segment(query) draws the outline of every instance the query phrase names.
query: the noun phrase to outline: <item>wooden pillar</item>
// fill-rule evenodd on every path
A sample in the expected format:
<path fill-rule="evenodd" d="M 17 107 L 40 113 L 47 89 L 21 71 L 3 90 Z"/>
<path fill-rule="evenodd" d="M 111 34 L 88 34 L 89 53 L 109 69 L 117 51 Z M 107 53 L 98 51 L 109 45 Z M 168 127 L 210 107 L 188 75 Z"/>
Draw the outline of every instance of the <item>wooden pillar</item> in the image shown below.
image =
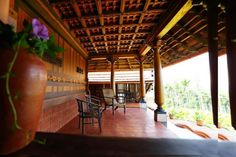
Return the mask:
<path fill-rule="evenodd" d="M 236 14 L 236 5 L 235 1 L 229 0 L 224 1 L 226 2 L 226 47 L 227 59 L 228 67 L 229 87 L 229 97 L 231 113 L 232 126 L 236 129 L 236 74 L 235 70 L 236 66 L 236 24 L 235 20 Z"/>
<path fill-rule="evenodd" d="M 111 77 L 110 81 L 111 79 L 110 83 L 110 87 L 113 89 L 114 93 L 115 94 L 116 94 L 116 90 L 115 75 L 115 65 L 114 67 L 116 60 L 117 62 L 118 58 L 110 57 L 106 58 L 108 59 L 109 62 L 110 60 L 111 66 Z"/>
<path fill-rule="evenodd" d="M 111 88 L 113 89 L 114 93 L 116 93 L 116 89 L 115 86 L 116 88 L 115 83 L 115 74 L 114 63 L 116 62 L 112 61 L 111 62 Z"/>
<path fill-rule="evenodd" d="M 8 23 L 9 9 L 10 4 L 10 0 L 0 0 L 0 19 L 3 23 L 7 24 Z"/>
<path fill-rule="evenodd" d="M 89 62 L 87 58 L 86 62 L 85 75 L 86 89 L 87 94 L 90 94 L 89 85 L 88 74 L 88 70 Z"/>
<path fill-rule="evenodd" d="M 157 44 L 157 48 L 154 52 L 154 74 L 155 88 L 154 93 L 155 91 L 155 102 L 157 106 L 157 108 L 156 112 L 164 112 L 162 108 L 162 107 L 164 104 L 164 89 L 162 79 L 162 69 L 160 56 L 161 40 L 158 40 Z"/>
<path fill-rule="evenodd" d="M 213 114 L 213 120 L 214 124 L 218 127 L 218 30 L 217 25 L 218 27 L 217 20 L 218 16 L 217 11 L 218 13 L 217 6 L 218 8 L 217 0 L 211 1 L 213 0 L 207 0 L 207 6 L 208 26 L 208 51 L 209 55 L 210 75 L 210 79 L 211 85 L 210 83 L 211 91 L 212 108 Z"/>
<path fill-rule="evenodd" d="M 145 87 L 144 72 L 144 65 L 143 67 L 144 58 L 142 57 L 139 58 L 140 70 L 140 98 L 139 102 L 144 103 L 146 103 L 145 98 L 144 100 L 145 96 Z"/>

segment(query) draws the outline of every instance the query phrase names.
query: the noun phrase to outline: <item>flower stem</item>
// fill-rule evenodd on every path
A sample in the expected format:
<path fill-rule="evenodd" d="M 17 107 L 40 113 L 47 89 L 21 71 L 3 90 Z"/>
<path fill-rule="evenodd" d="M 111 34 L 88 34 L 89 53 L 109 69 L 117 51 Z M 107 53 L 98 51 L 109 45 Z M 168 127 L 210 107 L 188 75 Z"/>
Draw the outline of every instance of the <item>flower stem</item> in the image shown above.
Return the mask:
<path fill-rule="evenodd" d="M 17 119 L 17 114 L 16 110 L 12 97 L 10 89 L 10 78 L 12 71 L 14 65 L 16 60 L 19 53 L 21 41 L 22 41 L 23 37 L 22 36 L 18 43 L 16 47 L 15 52 L 13 59 L 9 64 L 8 66 L 8 70 L 6 76 L 6 92 L 8 97 L 9 103 L 10 103 L 13 115 L 13 129 L 18 129 L 18 130 L 22 129 L 19 125 Z"/>

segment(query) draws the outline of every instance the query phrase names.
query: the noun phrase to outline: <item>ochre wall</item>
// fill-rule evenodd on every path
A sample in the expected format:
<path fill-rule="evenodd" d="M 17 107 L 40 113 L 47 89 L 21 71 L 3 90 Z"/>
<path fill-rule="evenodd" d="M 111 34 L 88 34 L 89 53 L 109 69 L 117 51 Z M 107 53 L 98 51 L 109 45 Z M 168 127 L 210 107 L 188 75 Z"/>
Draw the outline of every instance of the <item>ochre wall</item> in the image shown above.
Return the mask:
<path fill-rule="evenodd" d="M 44 102 L 42 114 L 38 131 L 55 132 L 62 127 L 77 115 L 77 106 L 75 101 L 75 97 L 82 97 L 85 92 L 86 82 L 85 78 L 86 60 L 77 52 L 61 37 L 58 34 L 48 27 L 51 34 L 52 33 L 56 34 L 55 35 L 56 41 L 60 46 L 64 48 L 64 53 L 58 54 L 58 58 L 62 60 L 62 64 L 60 65 L 55 64 L 45 61 L 48 73 L 48 85 L 46 89 L 45 101 Z M 28 20 L 30 23 L 32 18 L 26 12 L 19 8 L 18 10 L 17 27 L 17 31 L 22 30 L 23 26 L 22 25 L 24 19 Z M 83 70 L 83 73 L 76 72 L 76 66 Z M 43 23 L 43 20 L 38 19 Z"/>

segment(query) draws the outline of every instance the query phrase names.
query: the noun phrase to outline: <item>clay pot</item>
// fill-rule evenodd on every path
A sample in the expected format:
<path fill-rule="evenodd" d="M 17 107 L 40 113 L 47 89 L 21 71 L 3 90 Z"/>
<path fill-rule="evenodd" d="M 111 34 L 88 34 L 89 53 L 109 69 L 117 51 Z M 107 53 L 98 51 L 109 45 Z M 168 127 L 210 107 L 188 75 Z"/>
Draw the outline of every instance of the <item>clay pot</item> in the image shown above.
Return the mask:
<path fill-rule="evenodd" d="M 12 110 L 10 106 L 9 100 L 6 94 L 6 79 L 0 79 L 0 143 L 0 154 L 8 154 L 16 151 L 24 147 L 30 143 L 34 138 L 38 125 L 42 109 L 42 108 L 47 80 L 47 74 L 46 67 L 41 59 L 34 55 L 26 52 L 24 49 L 21 49 L 18 56 L 16 61 L 13 67 L 12 75 L 10 78 L 10 88 L 11 94 L 14 99 L 14 103 L 16 110 L 17 115 L 17 119 L 19 126 L 23 129 L 13 129 L 13 115 Z M 13 58 L 13 51 L 9 49 L 0 49 L 0 76 L 6 73 L 8 64 Z"/>
<path fill-rule="evenodd" d="M 203 126 L 203 121 L 201 120 L 196 120 L 196 124 L 199 126 Z"/>
<path fill-rule="evenodd" d="M 173 114 L 169 114 L 169 118 L 172 119 L 174 119 L 174 115 Z"/>

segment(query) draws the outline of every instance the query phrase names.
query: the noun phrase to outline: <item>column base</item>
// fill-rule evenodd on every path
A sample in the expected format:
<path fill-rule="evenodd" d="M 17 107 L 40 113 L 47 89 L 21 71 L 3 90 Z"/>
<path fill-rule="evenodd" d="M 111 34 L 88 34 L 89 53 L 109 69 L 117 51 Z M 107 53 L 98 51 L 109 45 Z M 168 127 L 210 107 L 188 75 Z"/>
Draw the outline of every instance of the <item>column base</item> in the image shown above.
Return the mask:
<path fill-rule="evenodd" d="M 140 98 L 139 103 L 146 103 L 145 99 L 144 98 Z"/>
<path fill-rule="evenodd" d="M 154 112 L 154 120 L 160 122 L 167 122 L 167 113 L 161 108 L 157 108 Z"/>
<path fill-rule="evenodd" d="M 147 110 L 147 106 L 146 102 L 144 98 L 140 98 L 139 102 L 140 106 L 140 108 L 142 108 L 146 110 Z"/>

